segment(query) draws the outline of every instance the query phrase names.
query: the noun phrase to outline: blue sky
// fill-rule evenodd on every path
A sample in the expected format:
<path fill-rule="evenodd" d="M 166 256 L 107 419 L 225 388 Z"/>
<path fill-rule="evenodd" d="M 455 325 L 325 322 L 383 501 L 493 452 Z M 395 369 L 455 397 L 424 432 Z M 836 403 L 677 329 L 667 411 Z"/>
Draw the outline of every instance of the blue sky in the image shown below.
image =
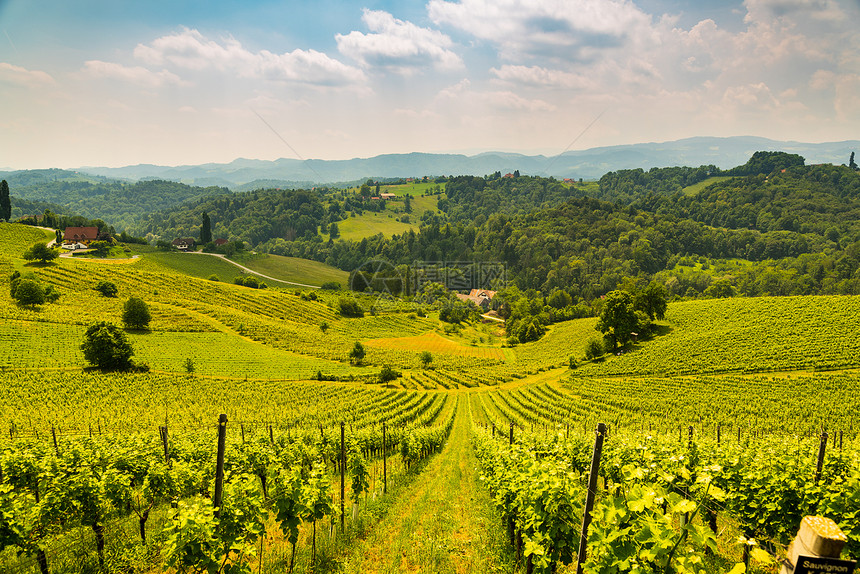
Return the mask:
<path fill-rule="evenodd" d="M 111 166 L 145 163 L 172 165 L 230 161 L 239 157 L 267 159 L 286 157 L 338 159 L 417 151 L 475 153 L 492 150 L 555 154 L 564 150 L 697 136 L 753 135 L 803 141 L 834 141 L 860 138 L 860 3 L 856 0 L 746 0 L 742 2 L 659 0 L 434 0 L 401 2 L 352 0 L 212 2 L 208 1 L 0 0 L 0 168 Z M 574 138 L 599 117 L 578 140 Z"/>

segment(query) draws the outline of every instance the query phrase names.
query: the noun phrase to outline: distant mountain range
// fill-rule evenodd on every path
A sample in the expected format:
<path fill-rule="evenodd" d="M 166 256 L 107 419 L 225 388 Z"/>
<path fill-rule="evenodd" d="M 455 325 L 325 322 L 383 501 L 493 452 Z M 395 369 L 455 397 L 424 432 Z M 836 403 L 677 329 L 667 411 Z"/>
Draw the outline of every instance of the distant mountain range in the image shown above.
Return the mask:
<path fill-rule="evenodd" d="M 755 151 L 784 151 L 805 156 L 807 164 L 822 163 L 844 164 L 848 162 L 851 151 L 860 151 L 860 140 L 827 143 L 810 143 L 778 141 L 756 137 L 696 137 L 663 143 L 646 143 L 593 148 L 549 157 L 541 155 L 531 156 L 513 153 L 489 152 L 476 155 L 415 153 L 379 155 L 375 157 L 344 160 L 300 160 L 283 158 L 274 161 L 241 159 L 225 164 L 214 163 L 170 167 L 144 164 L 119 168 L 81 167 L 78 172 L 124 180 L 163 179 L 199 186 L 225 186 L 237 191 L 267 187 L 308 187 L 314 185 L 353 182 L 370 178 L 398 178 L 449 175 L 484 175 L 500 171 L 504 174 L 516 170 L 522 174 L 580 179 L 596 179 L 609 171 L 637 168 L 713 165 L 722 168 L 730 168 L 745 163 Z"/>

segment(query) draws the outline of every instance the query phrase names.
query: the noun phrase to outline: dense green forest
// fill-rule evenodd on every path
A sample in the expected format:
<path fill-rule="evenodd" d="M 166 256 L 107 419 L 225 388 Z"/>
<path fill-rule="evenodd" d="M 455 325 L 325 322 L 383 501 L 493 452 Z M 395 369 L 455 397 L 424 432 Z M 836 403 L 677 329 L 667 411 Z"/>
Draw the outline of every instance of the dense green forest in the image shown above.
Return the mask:
<path fill-rule="evenodd" d="M 438 209 L 411 214 L 420 229 L 385 238 L 382 234 L 350 242 L 329 234 L 333 224 L 366 211 L 386 211 L 386 202 L 371 199 L 369 190 L 264 190 L 235 194 L 220 188 L 194 188 L 177 183 L 154 181 L 131 183 L 49 180 L 25 189 L 29 195 L 54 200 L 82 215 L 99 216 L 114 227 L 154 239 L 199 235 L 202 211 L 211 217 L 213 237 L 241 241 L 258 250 L 322 261 L 348 271 L 371 259 L 382 258 L 402 267 L 418 261 L 467 261 L 504 263 L 507 279 L 523 291 L 534 290 L 546 296 L 563 290 L 574 303 L 597 299 L 623 283 L 645 285 L 656 279 L 666 286 L 670 295 L 679 297 L 832 293 L 860 293 L 860 174 L 852 168 L 830 164 L 806 166 L 801 156 L 779 152 L 756 152 L 745 165 L 727 171 L 710 166 L 610 171 L 596 184 L 572 184 L 535 176 L 501 177 L 498 173 L 485 177 L 461 176 L 438 180 L 445 193 L 430 196 Z"/>
<path fill-rule="evenodd" d="M 26 216 L 41 214 L 47 209 L 55 213 L 81 216 L 88 219 L 101 219 L 118 230 L 131 228 L 149 214 L 161 210 L 167 210 L 193 199 L 209 195 L 231 194 L 230 189 L 218 187 L 194 187 L 171 181 L 151 180 L 129 183 L 57 169 L 14 172 L 0 175 L 9 182 L 13 197 L 13 220 Z"/>

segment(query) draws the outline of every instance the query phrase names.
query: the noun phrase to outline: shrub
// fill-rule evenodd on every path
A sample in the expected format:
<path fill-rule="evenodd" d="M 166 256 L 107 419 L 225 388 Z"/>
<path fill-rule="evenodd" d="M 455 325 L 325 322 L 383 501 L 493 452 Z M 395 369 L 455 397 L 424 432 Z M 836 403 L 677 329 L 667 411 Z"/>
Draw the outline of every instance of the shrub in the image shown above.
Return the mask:
<path fill-rule="evenodd" d="M 98 282 L 98 283 L 94 289 L 99 292 L 105 297 L 116 297 L 118 293 L 118 287 L 112 282 L 103 280 Z"/>
<path fill-rule="evenodd" d="M 144 330 L 148 328 L 151 317 L 148 305 L 141 299 L 134 297 L 130 297 L 125 303 L 122 318 L 124 324 L 126 328 L 131 329 Z"/>
<path fill-rule="evenodd" d="M 124 333 L 117 326 L 107 322 L 100 322 L 91 325 L 86 331 L 84 341 L 81 346 L 85 359 L 92 365 L 104 370 L 126 370 L 132 367 L 131 357 L 134 353 Z"/>
<path fill-rule="evenodd" d="M 605 345 L 603 340 L 593 337 L 586 342 L 585 353 L 585 359 L 590 360 L 601 357 L 605 354 Z"/>
<path fill-rule="evenodd" d="M 339 282 L 333 281 L 328 281 L 330 282 L 325 282 L 321 285 L 321 289 L 328 290 L 332 290 L 336 291 L 341 289 L 341 286 Z"/>
<path fill-rule="evenodd" d="M 358 303 L 357 301 L 347 298 L 341 298 L 338 302 L 338 310 L 343 317 L 364 317 L 364 311 Z"/>
<path fill-rule="evenodd" d="M 384 365 L 381 370 L 379 375 L 379 379 L 380 383 L 384 384 L 392 381 L 396 379 L 400 376 L 400 373 L 396 371 L 389 366 L 388 365 Z"/>

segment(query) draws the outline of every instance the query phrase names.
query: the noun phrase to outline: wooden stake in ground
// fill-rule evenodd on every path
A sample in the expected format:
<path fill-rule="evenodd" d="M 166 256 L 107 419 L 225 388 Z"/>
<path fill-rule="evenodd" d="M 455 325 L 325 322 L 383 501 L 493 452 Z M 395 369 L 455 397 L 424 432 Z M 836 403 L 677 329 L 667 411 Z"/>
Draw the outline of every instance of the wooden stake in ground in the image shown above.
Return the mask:
<path fill-rule="evenodd" d="M 606 431 L 606 425 L 603 423 L 599 423 L 596 430 L 596 435 L 589 477 L 586 501 L 583 513 L 583 518 L 578 556 L 577 574 L 582 574 L 583 570 L 582 568 L 586 558 L 586 553 L 588 530 L 590 525 L 592 512 L 596 495 L 597 481 L 604 438 Z"/>
<path fill-rule="evenodd" d="M 224 460 L 226 441 L 226 428 L 227 418 L 226 414 L 219 414 L 216 465 L 215 488 L 213 499 L 213 505 L 215 508 L 214 514 L 215 518 L 220 518 L 222 500 L 224 473 Z"/>

